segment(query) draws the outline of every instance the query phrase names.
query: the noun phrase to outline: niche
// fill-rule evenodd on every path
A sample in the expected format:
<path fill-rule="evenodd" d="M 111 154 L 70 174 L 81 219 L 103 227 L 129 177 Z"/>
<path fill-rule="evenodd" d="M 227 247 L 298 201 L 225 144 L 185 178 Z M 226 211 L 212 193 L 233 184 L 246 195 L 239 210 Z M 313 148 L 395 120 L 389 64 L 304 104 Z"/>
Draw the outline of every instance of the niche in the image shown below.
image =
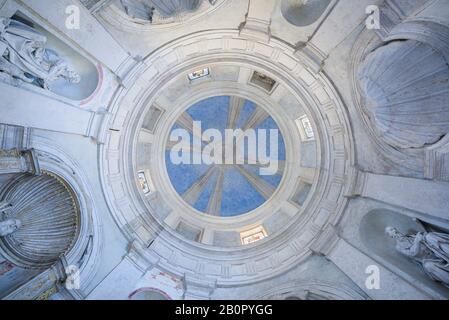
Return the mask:
<path fill-rule="evenodd" d="M 420 284 L 439 292 L 449 297 L 449 290 L 439 283 L 434 281 L 426 275 L 418 263 L 398 252 L 395 247 L 396 245 L 395 241 L 385 234 L 386 227 L 390 226 L 394 227 L 403 234 L 414 234 L 425 231 L 448 232 L 440 227 L 416 220 L 402 214 L 392 211 L 384 209 L 373 210 L 366 214 L 361 221 L 360 228 L 360 237 L 364 246 L 377 257 L 379 261 L 383 261 L 385 266 L 395 268 L 395 272 L 400 275 L 403 274 L 405 278 L 412 279 Z"/>
<path fill-rule="evenodd" d="M 53 34 L 48 31 L 43 27 L 20 12 L 18 12 L 9 19 L 20 24 L 23 24 L 24 28 L 32 28 L 36 32 L 46 38 L 46 42 L 40 45 L 49 52 L 55 53 L 59 59 L 67 63 L 68 66 L 79 75 L 79 82 L 74 83 L 70 82 L 66 79 L 60 78 L 54 81 L 48 82 L 46 88 L 39 79 L 31 84 L 71 100 L 79 101 L 83 100 L 91 96 L 95 91 L 99 83 L 100 76 L 97 67 L 90 61 L 84 57 Z"/>
<path fill-rule="evenodd" d="M 308 26 L 316 22 L 324 13 L 330 4 L 331 0 L 282 0 L 281 7 L 282 14 L 285 19 L 290 23 L 296 26 L 303 27 Z"/>

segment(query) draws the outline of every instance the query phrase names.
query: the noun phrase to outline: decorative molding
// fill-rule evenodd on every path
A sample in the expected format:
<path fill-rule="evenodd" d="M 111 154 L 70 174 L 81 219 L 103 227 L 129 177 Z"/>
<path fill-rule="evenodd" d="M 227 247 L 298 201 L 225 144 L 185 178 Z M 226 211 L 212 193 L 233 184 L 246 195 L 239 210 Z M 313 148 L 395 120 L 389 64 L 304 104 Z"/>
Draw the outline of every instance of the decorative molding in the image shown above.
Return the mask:
<path fill-rule="evenodd" d="M 431 147 L 426 150 L 425 161 L 425 166 L 424 170 L 425 178 L 434 180 L 449 181 L 449 134 L 443 140 Z"/>
<path fill-rule="evenodd" d="M 323 69 L 325 64 L 325 60 L 329 57 L 310 41 L 306 43 L 301 43 L 297 45 L 297 49 L 296 54 L 299 58 L 304 60 L 304 64 L 310 67 L 316 74 L 320 73 Z"/>
<path fill-rule="evenodd" d="M 184 297 L 185 300 L 207 300 L 211 299 L 211 297 L 217 286 L 216 280 L 208 280 L 204 278 L 200 278 L 196 276 L 185 275 L 183 279 L 185 288 Z"/>
<path fill-rule="evenodd" d="M 0 174 L 21 173 L 29 173 L 35 175 L 40 175 L 41 173 L 38 161 L 36 155 L 35 151 L 32 149 L 28 150 L 24 150 L 14 149 L 8 150 L 0 149 Z"/>
<path fill-rule="evenodd" d="M 25 284 L 21 286 L 2 299 L 7 300 L 41 300 L 49 297 L 51 294 L 56 293 L 57 286 L 62 283 L 65 278 L 65 273 L 63 265 L 59 262 L 54 265 L 41 273 L 35 277 Z"/>
<path fill-rule="evenodd" d="M 449 65 L 449 26 L 441 24 L 437 22 L 422 18 L 412 18 L 414 19 L 409 19 L 395 26 L 383 39 L 384 42 L 388 42 L 396 40 L 414 40 L 418 42 L 424 43 L 437 50 L 445 59 Z"/>
<path fill-rule="evenodd" d="M 321 255 L 328 256 L 333 249 L 337 244 L 341 237 L 339 236 L 335 226 L 329 224 L 320 234 L 311 246 L 310 249 L 315 253 Z"/>
<path fill-rule="evenodd" d="M 110 5 L 111 4 L 113 0 L 80 0 L 80 1 L 91 13 L 95 13 L 97 12 L 108 5 Z"/>
<path fill-rule="evenodd" d="M 159 265 L 160 258 L 152 254 L 146 250 L 151 244 L 145 246 L 138 240 L 134 240 L 130 245 L 128 254 L 124 257 L 134 264 L 137 268 L 143 272 L 150 270 Z"/>
<path fill-rule="evenodd" d="M 366 185 L 367 179 L 367 173 L 362 171 L 359 168 L 355 167 L 351 167 L 347 177 L 352 181 L 347 184 L 351 186 L 351 187 L 347 192 L 346 197 L 352 198 L 357 197 L 363 196 Z"/>
<path fill-rule="evenodd" d="M 271 21 L 264 20 L 251 17 L 247 17 L 247 18 L 240 31 L 240 36 L 264 41 L 269 42 L 271 37 L 271 31 L 270 29 Z"/>
<path fill-rule="evenodd" d="M 383 40 L 388 36 L 393 28 L 402 22 L 403 19 L 405 18 L 402 12 L 396 5 L 392 0 L 385 1 L 380 9 L 380 28 L 374 30 L 379 37 Z"/>

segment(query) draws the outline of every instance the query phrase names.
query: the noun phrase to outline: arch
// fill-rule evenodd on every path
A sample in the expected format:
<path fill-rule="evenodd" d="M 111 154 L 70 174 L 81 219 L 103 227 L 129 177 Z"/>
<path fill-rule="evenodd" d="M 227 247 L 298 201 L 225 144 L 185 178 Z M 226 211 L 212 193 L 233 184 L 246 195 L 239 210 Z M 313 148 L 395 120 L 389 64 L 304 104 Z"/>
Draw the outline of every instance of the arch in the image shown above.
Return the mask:
<path fill-rule="evenodd" d="M 0 277 L 0 296 L 16 299 L 30 299 L 42 294 L 36 291 L 36 284 L 43 279 L 48 279 L 49 274 L 55 274 L 59 281 L 63 281 L 68 270 L 78 270 L 81 279 L 80 289 L 70 290 L 71 299 L 81 299 L 87 294 L 94 283 L 92 282 L 100 265 L 99 261 L 101 257 L 100 253 L 104 244 L 102 231 L 89 184 L 79 164 L 75 161 L 53 142 L 41 136 L 36 136 L 33 140 L 33 144 L 39 165 L 44 173 L 58 179 L 71 194 L 76 203 L 79 216 L 76 236 L 69 249 L 52 264 L 48 268 L 46 265 L 34 266 L 29 262 L 24 268 L 16 266 L 7 260 L 3 261 L 0 254 L 0 264 L 0 271 L 10 269 L 8 273 L 4 274 L 8 286 L 3 285 Z M 37 178 L 29 175 L 15 175 L 7 180 L 0 192 L 0 198 L 10 186 L 13 186 L 16 180 Z M 11 277 L 19 281 L 8 281 Z M 67 266 L 70 269 L 64 270 Z"/>

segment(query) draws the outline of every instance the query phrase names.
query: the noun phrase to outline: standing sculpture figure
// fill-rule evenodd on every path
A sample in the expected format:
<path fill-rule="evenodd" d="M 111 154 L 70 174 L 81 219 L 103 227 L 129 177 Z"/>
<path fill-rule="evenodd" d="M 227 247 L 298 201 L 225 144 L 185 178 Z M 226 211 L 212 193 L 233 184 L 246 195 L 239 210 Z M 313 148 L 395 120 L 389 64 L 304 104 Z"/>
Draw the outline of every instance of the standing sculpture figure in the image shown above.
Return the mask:
<path fill-rule="evenodd" d="M 128 16 L 135 18 L 152 22 L 155 11 L 161 16 L 165 18 L 172 17 L 187 12 L 192 12 L 198 9 L 204 1 L 202 0 L 169 0 L 171 1 L 163 0 L 120 0 L 121 5 Z M 215 5 L 218 0 L 209 0 L 210 5 Z"/>
<path fill-rule="evenodd" d="M 121 3 L 127 15 L 131 17 L 131 18 L 145 20 L 152 22 L 153 20 L 154 8 L 152 5 L 151 1 L 147 0 L 142 0 L 138 1 L 134 0 L 120 0 Z"/>
<path fill-rule="evenodd" d="M 434 280 L 442 283 L 449 288 L 449 235 L 444 233 L 430 232 L 419 232 L 413 235 L 405 235 L 401 233 L 395 228 L 391 227 L 387 227 L 385 231 L 387 235 L 396 240 L 396 250 L 402 254 L 414 260 L 420 264 L 426 274 Z"/>
<path fill-rule="evenodd" d="M 35 29 L 21 22 L 11 19 L 0 17 L 0 72 L 5 73 L 14 79 L 18 79 L 28 83 L 34 83 L 48 90 L 50 82 L 60 79 L 64 79 L 72 83 L 79 83 L 81 79 L 79 74 L 74 71 L 55 51 L 45 48 L 47 42 L 47 38 Z"/>

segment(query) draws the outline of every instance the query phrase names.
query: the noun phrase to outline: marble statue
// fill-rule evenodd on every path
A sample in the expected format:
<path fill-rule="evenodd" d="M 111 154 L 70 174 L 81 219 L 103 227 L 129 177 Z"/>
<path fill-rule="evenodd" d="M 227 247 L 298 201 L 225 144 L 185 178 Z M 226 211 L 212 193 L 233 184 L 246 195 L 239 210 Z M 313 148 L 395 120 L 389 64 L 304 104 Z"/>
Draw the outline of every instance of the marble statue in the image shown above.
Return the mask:
<path fill-rule="evenodd" d="M 387 235 L 396 240 L 396 250 L 402 254 L 414 260 L 420 264 L 426 274 L 434 280 L 442 283 L 449 288 L 449 235 L 444 233 L 432 232 L 419 232 L 413 235 L 405 235 L 401 233 L 396 229 L 392 227 L 387 227 L 385 231 Z"/>
<path fill-rule="evenodd" d="M 0 72 L 8 75 L 14 79 L 35 84 L 45 89 L 49 89 L 49 84 L 54 81 L 60 79 L 64 79 L 71 83 L 79 83 L 81 79 L 79 74 L 72 69 L 55 51 L 46 48 L 47 38 L 35 29 L 21 22 L 12 19 L 0 17 Z"/>
<path fill-rule="evenodd" d="M 22 225 L 21 221 L 17 219 L 7 219 L 9 220 L 1 221 L 0 224 L 0 237 L 4 237 L 9 235 L 13 233 L 19 229 Z"/>
<path fill-rule="evenodd" d="M 173 0 L 169 1 L 163 0 L 120 0 L 120 2 L 125 11 L 130 17 L 145 20 L 152 22 L 153 20 L 154 12 L 156 11 L 163 17 L 170 17 L 184 12 L 193 11 L 199 8 L 203 0 Z M 209 0 L 210 5 L 215 5 L 216 0 Z"/>
<path fill-rule="evenodd" d="M 121 4 L 125 10 L 126 14 L 132 18 L 150 21 L 151 23 L 153 20 L 153 16 L 155 8 L 152 5 L 151 0 L 120 0 Z"/>
<path fill-rule="evenodd" d="M 163 16 L 169 17 L 186 11 L 193 11 L 197 9 L 201 4 L 202 0 L 176 0 L 172 1 L 156 0 L 152 0 L 153 5 L 158 12 Z"/>

